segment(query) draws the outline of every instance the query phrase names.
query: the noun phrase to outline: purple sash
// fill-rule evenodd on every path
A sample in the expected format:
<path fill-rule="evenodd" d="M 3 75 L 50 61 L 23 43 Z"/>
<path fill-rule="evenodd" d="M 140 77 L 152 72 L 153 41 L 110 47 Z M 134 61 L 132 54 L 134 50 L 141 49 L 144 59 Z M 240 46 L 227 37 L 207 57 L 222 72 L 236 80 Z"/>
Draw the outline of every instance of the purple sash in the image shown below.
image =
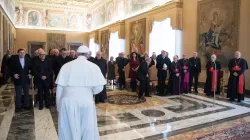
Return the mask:
<path fill-rule="evenodd" d="M 183 89 L 185 90 L 189 90 L 189 72 L 187 72 L 184 74 L 183 85 Z M 189 68 L 186 66 L 184 66 L 183 69 L 186 70 Z"/>

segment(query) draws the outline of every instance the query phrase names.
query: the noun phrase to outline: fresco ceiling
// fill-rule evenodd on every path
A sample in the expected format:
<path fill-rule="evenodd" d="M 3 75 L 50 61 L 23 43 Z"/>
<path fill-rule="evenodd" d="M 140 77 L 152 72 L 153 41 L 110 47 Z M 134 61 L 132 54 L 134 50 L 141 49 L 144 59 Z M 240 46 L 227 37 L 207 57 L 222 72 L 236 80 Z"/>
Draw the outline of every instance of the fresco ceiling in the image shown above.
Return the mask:
<path fill-rule="evenodd" d="M 88 32 L 97 29 L 115 22 L 121 20 L 128 18 L 149 10 L 155 7 L 167 3 L 173 0 L 0 0 L 0 4 L 16 27 L 17 28 L 45 29 L 52 30 L 60 30 L 81 31 Z"/>
<path fill-rule="evenodd" d="M 28 4 L 34 4 L 44 6 L 42 5 L 58 6 L 64 6 L 77 7 L 86 8 L 91 4 L 92 4 L 97 0 L 15 0 L 19 3 Z"/>

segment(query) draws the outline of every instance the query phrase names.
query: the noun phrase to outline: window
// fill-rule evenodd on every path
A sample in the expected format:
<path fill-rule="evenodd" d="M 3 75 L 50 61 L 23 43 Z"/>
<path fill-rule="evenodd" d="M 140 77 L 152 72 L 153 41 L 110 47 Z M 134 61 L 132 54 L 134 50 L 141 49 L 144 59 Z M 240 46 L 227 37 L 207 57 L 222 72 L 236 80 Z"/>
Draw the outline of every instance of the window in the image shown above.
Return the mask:
<path fill-rule="evenodd" d="M 167 20 L 161 21 L 154 21 L 152 31 L 150 34 L 149 47 L 149 55 L 150 55 L 154 52 L 156 52 L 157 55 L 161 53 L 161 50 L 164 50 L 168 52 L 169 53 L 169 57 L 172 61 L 172 59 L 174 55 L 178 55 L 180 58 L 181 50 L 181 31 L 175 30 L 172 29 L 171 25 L 170 18 L 165 19 Z"/>
<path fill-rule="evenodd" d="M 112 55 L 114 58 L 118 57 L 118 54 L 121 52 L 125 52 L 125 41 L 124 39 L 120 39 L 118 35 L 118 31 L 110 34 L 109 49 L 109 59 Z"/>
<path fill-rule="evenodd" d="M 94 42 L 94 38 L 90 38 L 89 43 L 89 48 L 92 53 L 92 57 L 94 53 L 94 57 L 95 55 L 98 50 L 99 52 L 99 45 Z"/>

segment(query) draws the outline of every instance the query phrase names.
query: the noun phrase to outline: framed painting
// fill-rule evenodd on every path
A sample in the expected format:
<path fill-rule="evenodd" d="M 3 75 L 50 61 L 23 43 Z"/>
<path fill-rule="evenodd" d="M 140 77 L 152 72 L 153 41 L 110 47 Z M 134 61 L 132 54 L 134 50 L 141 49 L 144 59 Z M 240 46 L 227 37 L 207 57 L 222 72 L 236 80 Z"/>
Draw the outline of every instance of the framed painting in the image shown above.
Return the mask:
<path fill-rule="evenodd" d="M 59 49 L 59 50 L 66 47 L 66 35 L 64 34 L 58 34 L 52 33 L 48 33 L 47 36 L 47 40 L 48 46 L 47 44 L 48 49 Z"/>
<path fill-rule="evenodd" d="M 217 59 L 221 64 L 223 68 L 226 68 L 230 59 L 234 57 L 234 53 L 238 47 L 238 37 L 239 15 L 239 0 L 204 0 L 198 2 L 198 40 L 198 51 L 201 55 L 202 64 L 205 65 L 210 58 L 212 54 L 217 54 Z"/>
<path fill-rule="evenodd" d="M 141 54 L 143 54 L 145 51 L 145 39 L 146 31 L 145 33 L 146 29 L 146 20 L 145 18 L 137 21 L 132 22 L 130 26 L 131 27 L 130 32 L 130 52 L 131 52 L 136 48 L 138 49 L 138 53 Z"/>
<path fill-rule="evenodd" d="M 107 60 L 108 60 L 109 54 L 109 30 L 104 30 L 106 31 L 102 31 L 101 34 L 101 47 L 102 57 Z"/>

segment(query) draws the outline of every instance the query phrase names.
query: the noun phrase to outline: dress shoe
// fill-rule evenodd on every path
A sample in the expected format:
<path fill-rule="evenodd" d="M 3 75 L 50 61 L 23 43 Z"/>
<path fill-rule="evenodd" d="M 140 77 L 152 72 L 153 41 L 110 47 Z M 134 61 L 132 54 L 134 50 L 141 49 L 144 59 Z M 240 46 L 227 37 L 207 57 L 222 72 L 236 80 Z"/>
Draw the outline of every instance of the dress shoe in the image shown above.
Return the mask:
<path fill-rule="evenodd" d="M 16 113 L 21 112 L 22 108 L 16 108 L 15 111 Z"/>
<path fill-rule="evenodd" d="M 39 110 L 43 110 L 43 107 L 41 106 L 40 105 Z"/>

